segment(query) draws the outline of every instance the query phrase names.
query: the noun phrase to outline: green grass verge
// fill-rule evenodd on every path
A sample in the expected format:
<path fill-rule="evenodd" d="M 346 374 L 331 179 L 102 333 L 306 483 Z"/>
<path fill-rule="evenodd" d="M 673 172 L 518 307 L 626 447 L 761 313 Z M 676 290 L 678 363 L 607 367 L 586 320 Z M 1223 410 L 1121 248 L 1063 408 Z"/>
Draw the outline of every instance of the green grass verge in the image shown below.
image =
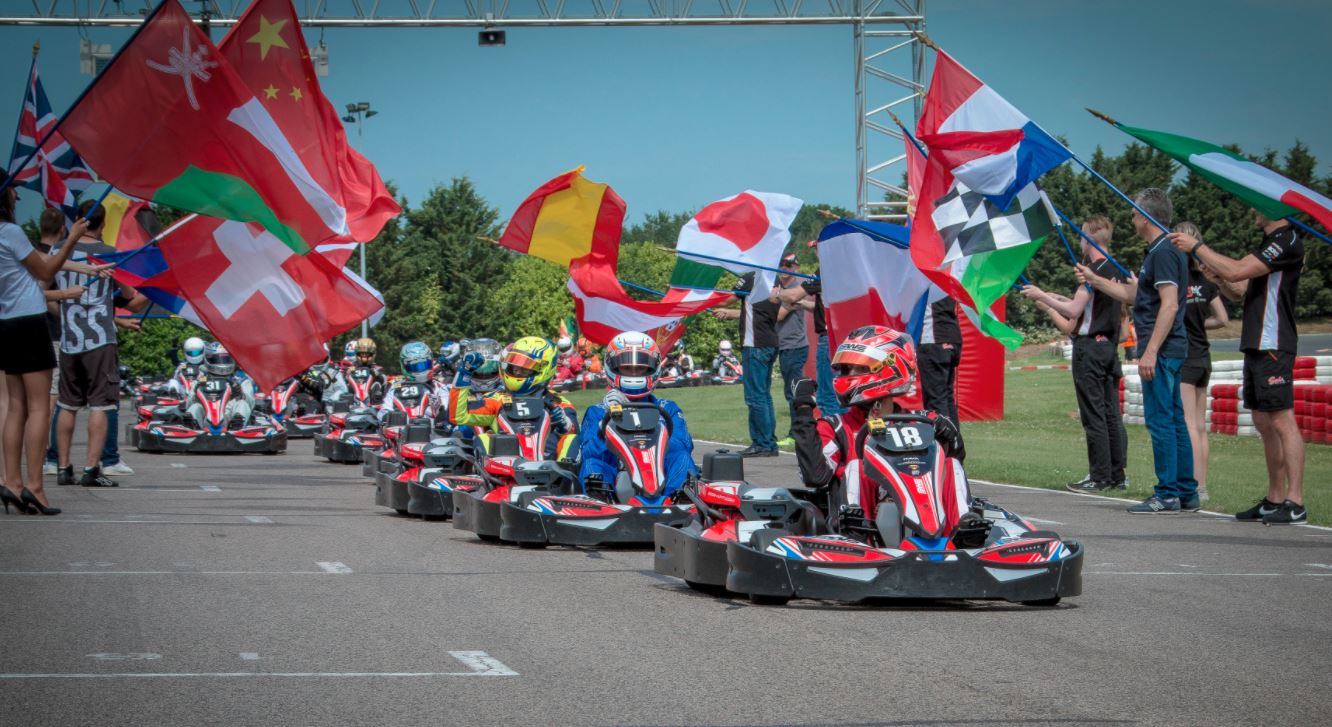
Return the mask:
<path fill-rule="evenodd" d="M 1006 371 L 1005 421 L 998 422 L 969 422 L 962 425 L 968 451 L 967 472 L 974 478 L 1059 489 L 1087 473 L 1086 450 L 1069 372 L 1064 370 Z M 1256 438 L 1212 434 L 1208 489 L 1212 497 L 1204 509 L 1232 513 L 1247 507 L 1266 492 L 1266 470 L 1261 442 Z M 683 408 L 694 438 L 740 444 L 748 444 L 746 411 L 740 385 L 663 390 L 661 395 L 674 400 Z M 1313 523 L 1332 526 L 1332 495 L 1326 485 L 1332 478 L 1332 446 L 1315 444 L 1306 446 L 1305 500 Z M 1150 494 L 1154 481 L 1149 438 L 1144 426 L 1129 425 L 1129 476 L 1132 485 L 1124 497 L 1139 500 Z M 786 432 L 788 418 L 778 379 L 773 392 L 779 438 Z M 569 397 L 580 410 L 600 400 L 601 392 L 575 392 Z M 1057 359 L 1041 356 L 1022 360 L 1023 364 L 1055 363 Z"/>

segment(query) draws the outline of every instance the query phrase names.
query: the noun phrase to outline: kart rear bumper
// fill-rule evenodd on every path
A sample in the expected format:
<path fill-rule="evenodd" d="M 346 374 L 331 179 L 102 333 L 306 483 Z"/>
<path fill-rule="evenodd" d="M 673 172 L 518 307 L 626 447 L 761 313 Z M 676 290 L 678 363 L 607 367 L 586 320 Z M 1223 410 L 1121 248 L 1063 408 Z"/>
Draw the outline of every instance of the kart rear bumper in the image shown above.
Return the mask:
<path fill-rule="evenodd" d="M 287 447 L 287 433 L 279 430 L 264 437 L 245 437 L 229 433 L 217 434 L 200 433 L 191 435 L 167 435 L 148 429 L 138 429 L 132 439 L 134 446 L 140 451 L 151 452 L 202 454 L 259 453 L 271 454 L 285 452 Z"/>
<path fill-rule="evenodd" d="M 375 503 L 394 510 L 401 514 L 407 514 L 408 493 L 406 481 L 398 479 L 397 473 L 389 474 L 380 472 L 374 476 L 375 490 Z"/>
<path fill-rule="evenodd" d="M 407 491 L 408 495 L 407 510 L 409 514 L 427 518 L 451 518 L 453 513 L 453 492 L 438 485 L 432 486 L 435 480 L 443 481 L 444 478 L 428 477 L 426 482 L 415 481 L 407 483 Z"/>
<path fill-rule="evenodd" d="M 364 445 L 360 442 L 352 442 L 324 435 L 316 435 L 316 445 L 319 449 L 319 455 L 333 462 L 352 464 L 362 462 L 362 449 Z"/>
<path fill-rule="evenodd" d="M 499 506 L 501 525 L 498 536 L 505 541 L 525 543 L 547 543 L 556 545 L 593 546 L 607 544 L 625 544 L 652 545 L 655 525 L 681 521 L 690 516 L 690 510 L 680 506 L 649 508 L 633 507 L 615 515 L 571 516 L 541 512 L 506 501 Z"/>
<path fill-rule="evenodd" d="M 727 575 L 725 581 L 726 589 L 739 593 L 768 597 L 793 597 L 853 602 L 875 599 L 996 599 L 1014 602 L 1034 602 L 1081 594 L 1084 548 L 1076 541 L 1064 541 L 1070 554 L 1058 560 L 1034 564 L 1014 564 L 978 560 L 964 551 L 942 551 L 945 560 L 937 560 L 939 554 L 911 553 L 892 560 L 871 565 L 797 559 L 764 551 L 736 542 L 727 543 L 726 549 Z"/>

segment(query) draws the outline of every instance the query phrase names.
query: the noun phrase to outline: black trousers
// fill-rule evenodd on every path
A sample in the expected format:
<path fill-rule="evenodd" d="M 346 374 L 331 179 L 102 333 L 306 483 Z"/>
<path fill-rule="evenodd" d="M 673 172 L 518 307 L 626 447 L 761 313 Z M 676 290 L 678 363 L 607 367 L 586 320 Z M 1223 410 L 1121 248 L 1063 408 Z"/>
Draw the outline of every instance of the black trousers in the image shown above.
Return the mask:
<path fill-rule="evenodd" d="M 934 411 L 947 416 L 956 424 L 960 426 L 955 392 L 957 368 L 960 362 L 961 344 L 939 344 L 921 344 L 918 348 L 918 365 L 924 406 L 926 410 Z"/>
<path fill-rule="evenodd" d="M 1094 337 L 1077 337 L 1073 343 L 1072 373 L 1081 420 L 1086 437 L 1090 477 L 1093 481 L 1115 483 L 1123 481 L 1127 452 L 1126 432 L 1119 409 L 1118 384 L 1120 373 L 1116 344 L 1109 340 L 1098 340 Z"/>

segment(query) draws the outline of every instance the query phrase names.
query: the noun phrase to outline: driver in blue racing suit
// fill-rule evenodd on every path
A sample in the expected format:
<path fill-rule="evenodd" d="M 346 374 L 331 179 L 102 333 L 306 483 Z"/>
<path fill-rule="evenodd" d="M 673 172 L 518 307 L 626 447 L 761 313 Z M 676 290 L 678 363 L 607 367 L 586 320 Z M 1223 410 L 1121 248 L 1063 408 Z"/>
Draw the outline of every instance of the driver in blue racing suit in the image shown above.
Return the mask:
<path fill-rule="evenodd" d="M 662 356 L 653 338 L 639 332 L 625 332 L 616 336 L 606 349 L 604 360 L 605 370 L 612 386 L 601 403 L 587 407 L 580 430 L 581 464 L 579 478 L 586 493 L 589 479 L 601 482 L 603 487 L 614 484 L 621 465 L 619 458 L 600 436 L 602 422 L 612 404 L 646 403 L 656 405 L 670 421 L 672 428 L 663 463 L 665 479 L 663 494 L 671 497 L 697 469 L 692 458 L 693 442 L 681 410 L 675 402 L 655 397 L 652 393 L 656 383 Z"/>

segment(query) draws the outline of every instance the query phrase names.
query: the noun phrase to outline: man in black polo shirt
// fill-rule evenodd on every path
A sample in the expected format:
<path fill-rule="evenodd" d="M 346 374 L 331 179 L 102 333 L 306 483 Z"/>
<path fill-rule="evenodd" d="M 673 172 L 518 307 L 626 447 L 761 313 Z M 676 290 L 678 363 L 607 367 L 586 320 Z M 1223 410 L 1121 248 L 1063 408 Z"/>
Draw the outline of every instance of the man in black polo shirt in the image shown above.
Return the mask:
<path fill-rule="evenodd" d="M 1150 218 L 1135 209 L 1132 219 L 1137 236 L 1148 245 L 1137 279 L 1124 284 L 1098 275 L 1087 265 L 1077 265 L 1079 279 L 1123 302 L 1132 302 L 1132 318 L 1138 342 L 1138 370 L 1142 384 L 1145 420 L 1152 444 L 1156 483 L 1153 495 L 1127 510 L 1135 514 L 1153 514 L 1200 510 L 1201 504 L 1193 471 L 1192 446 L 1180 393 L 1180 370 L 1189 350 L 1183 322 L 1183 304 L 1188 282 L 1187 257 L 1173 247 L 1167 237 L 1173 218 L 1173 207 L 1166 193 L 1161 189 L 1149 188 L 1138 193 L 1134 201 Z"/>
<path fill-rule="evenodd" d="M 956 302 L 950 297 L 944 297 L 926 307 L 917 351 L 919 372 L 924 408 L 948 416 L 953 423 L 960 427 L 955 393 L 956 375 L 962 352 L 962 336 L 957 317 Z"/>
<path fill-rule="evenodd" d="M 1126 434 L 1119 408 L 1118 385 L 1120 370 L 1116 354 L 1123 305 L 1110 295 L 1082 285 L 1071 298 L 1048 293 L 1033 285 L 1022 288 L 1023 295 L 1042 305 L 1051 316 L 1058 315 L 1067 321 L 1073 345 L 1072 373 L 1081 420 L 1086 436 L 1089 467 L 1087 479 L 1066 486 L 1072 492 L 1095 492 L 1124 487 L 1127 446 Z M 1122 284 L 1125 280 L 1108 258 L 1084 240 L 1081 245 L 1085 263 L 1096 275 Z M 1108 248 L 1113 236 L 1113 225 L 1107 216 L 1097 214 L 1086 219 L 1081 227 L 1103 250 Z"/>
<path fill-rule="evenodd" d="M 743 299 L 739 309 L 713 309 L 715 317 L 739 320 L 743 372 L 742 379 L 744 399 L 748 409 L 748 422 L 751 446 L 739 452 L 744 457 L 775 457 L 778 452 L 775 434 L 775 414 L 771 394 L 772 372 L 778 349 L 777 320 L 781 304 L 768 300 L 776 277 L 769 270 L 744 274 L 734 287 L 735 292 Z"/>
<path fill-rule="evenodd" d="M 816 354 L 816 401 L 821 415 L 828 416 L 840 415 L 844 410 L 837 398 L 833 385 L 834 375 L 831 366 L 831 351 L 827 328 L 826 315 L 822 300 L 821 279 L 807 279 L 795 287 L 783 289 L 780 293 L 780 300 L 785 303 L 798 306 L 813 313 L 815 331 L 818 339 Z"/>
<path fill-rule="evenodd" d="M 1263 231 L 1264 239 L 1255 252 L 1237 260 L 1216 252 L 1205 243 L 1179 232 L 1169 237 L 1178 250 L 1197 256 L 1220 279 L 1222 293 L 1233 300 L 1243 296 L 1243 314 L 1240 347 L 1244 354 L 1243 399 L 1263 440 L 1269 479 L 1267 495 L 1252 508 L 1236 514 L 1237 520 L 1281 524 L 1306 522 L 1307 512 L 1303 503 L 1304 445 L 1294 413 L 1293 371 L 1297 348 L 1297 334 L 1294 314 L 1299 280 L 1304 264 L 1304 245 L 1292 225 L 1284 219 L 1273 220 L 1254 209 L 1254 222 Z"/>

